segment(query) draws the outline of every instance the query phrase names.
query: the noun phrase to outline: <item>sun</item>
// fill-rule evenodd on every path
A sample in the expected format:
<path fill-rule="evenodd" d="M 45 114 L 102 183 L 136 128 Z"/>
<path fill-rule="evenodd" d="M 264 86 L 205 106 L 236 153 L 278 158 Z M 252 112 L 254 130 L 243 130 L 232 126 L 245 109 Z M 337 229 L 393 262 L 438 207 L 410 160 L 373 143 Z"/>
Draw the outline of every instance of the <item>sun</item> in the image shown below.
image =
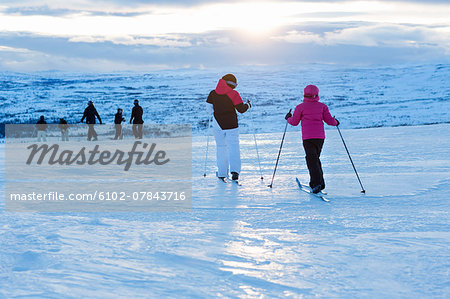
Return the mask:
<path fill-rule="evenodd" d="M 256 3 L 253 2 L 249 3 L 244 3 L 239 6 L 234 13 L 235 25 L 236 29 L 241 30 L 249 34 L 262 35 L 268 34 L 269 32 L 282 25 L 283 22 L 280 19 L 279 14 L 273 13 L 279 9 L 276 4 L 272 3 Z"/>
<path fill-rule="evenodd" d="M 278 2 L 255 2 L 239 2 L 223 4 L 214 4 L 203 7 L 203 15 L 209 17 L 200 20 L 208 27 L 217 29 L 234 30 L 251 35 L 260 36 L 266 35 L 278 27 L 288 24 L 292 19 L 292 10 L 286 9 L 286 5 Z"/>

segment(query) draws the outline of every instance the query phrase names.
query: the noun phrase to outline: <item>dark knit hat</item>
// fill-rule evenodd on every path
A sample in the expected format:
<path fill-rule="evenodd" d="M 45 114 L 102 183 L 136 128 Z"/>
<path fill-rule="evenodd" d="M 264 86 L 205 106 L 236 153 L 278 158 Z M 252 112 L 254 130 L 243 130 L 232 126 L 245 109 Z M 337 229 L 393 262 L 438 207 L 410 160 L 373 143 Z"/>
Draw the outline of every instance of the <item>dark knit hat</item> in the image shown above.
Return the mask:
<path fill-rule="evenodd" d="M 229 85 L 231 86 L 229 87 L 235 88 L 237 85 L 237 81 L 236 77 L 232 74 L 227 74 L 222 77 L 222 79 Z"/>

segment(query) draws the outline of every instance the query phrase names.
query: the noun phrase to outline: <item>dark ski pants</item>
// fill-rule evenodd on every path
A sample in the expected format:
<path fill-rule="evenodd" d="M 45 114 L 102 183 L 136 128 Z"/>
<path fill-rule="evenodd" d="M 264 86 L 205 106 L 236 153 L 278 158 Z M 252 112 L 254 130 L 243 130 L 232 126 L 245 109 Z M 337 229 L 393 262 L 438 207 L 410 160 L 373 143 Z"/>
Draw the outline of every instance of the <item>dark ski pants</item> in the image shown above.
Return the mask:
<path fill-rule="evenodd" d="M 303 141 L 303 145 L 306 155 L 306 161 L 310 176 L 310 180 L 309 187 L 313 188 L 318 185 L 322 185 L 321 189 L 325 189 L 325 183 L 324 181 L 322 168 L 320 158 L 321 151 L 324 143 L 324 139 L 307 139 Z"/>
<path fill-rule="evenodd" d="M 92 138 L 95 140 L 97 140 L 97 134 L 94 128 L 94 124 L 88 124 L 88 139 L 90 142 Z"/>
<path fill-rule="evenodd" d="M 122 130 L 122 125 L 120 124 L 115 124 L 115 135 L 114 139 L 116 140 L 119 139 L 123 139 Z"/>

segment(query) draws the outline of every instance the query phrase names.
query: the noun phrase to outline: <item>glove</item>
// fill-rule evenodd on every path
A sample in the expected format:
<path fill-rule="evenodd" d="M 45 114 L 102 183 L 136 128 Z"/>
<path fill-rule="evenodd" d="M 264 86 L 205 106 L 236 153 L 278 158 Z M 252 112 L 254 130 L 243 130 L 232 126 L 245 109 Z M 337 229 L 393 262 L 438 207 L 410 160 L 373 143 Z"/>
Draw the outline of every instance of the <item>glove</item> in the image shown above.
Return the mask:
<path fill-rule="evenodd" d="M 285 117 L 286 121 L 287 120 L 292 117 L 292 116 L 291 112 L 288 112 Z"/>
<path fill-rule="evenodd" d="M 250 100 L 247 100 L 246 104 L 249 106 L 250 109 L 252 107 L 251 104 Z"/>
<path fill-rule="evenodd" d="M 336 127 L 337 126 L 339 126 L 340 122 L 335 118 L 335 119 L 337 123 Z"/>

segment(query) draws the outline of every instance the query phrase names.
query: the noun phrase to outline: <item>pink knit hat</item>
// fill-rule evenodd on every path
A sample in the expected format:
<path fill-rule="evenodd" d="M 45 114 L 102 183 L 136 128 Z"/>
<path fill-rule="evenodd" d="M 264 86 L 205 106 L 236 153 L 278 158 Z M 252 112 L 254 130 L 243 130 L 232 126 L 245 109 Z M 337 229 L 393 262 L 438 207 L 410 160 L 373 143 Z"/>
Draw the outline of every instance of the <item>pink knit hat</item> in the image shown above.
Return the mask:
<path fill-rule="evenodd" d="M 318 97 L 319 93 L 319 88 L 314 85 L 309 85 L 305 87 L 304 92 L 304 97 L 313 98 L 314 98 Z"/>

